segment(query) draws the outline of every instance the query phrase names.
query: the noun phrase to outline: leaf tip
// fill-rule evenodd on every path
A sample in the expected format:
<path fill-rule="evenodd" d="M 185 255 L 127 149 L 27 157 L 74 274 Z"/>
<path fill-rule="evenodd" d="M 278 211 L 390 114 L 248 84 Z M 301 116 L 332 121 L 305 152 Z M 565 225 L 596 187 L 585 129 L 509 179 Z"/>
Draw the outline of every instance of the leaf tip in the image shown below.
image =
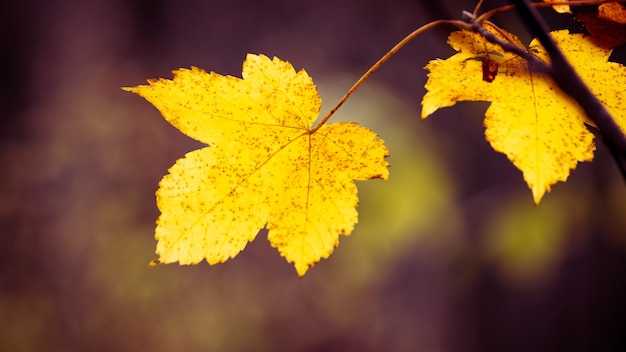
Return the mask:
<path fill-rule="evenodd" d="M 534 205 L 538 206 L 541 200 L 545 194 L 546 192 L 550 192 L 551 188 L 549 186 L 547 187 L 535 186 L 531 186 L 531 189 L 533 197 Z"/>
<path fill-rule="evenodd" d="M 302 279 L 308 270 L 310 268 L 315 264 L 313 263 L 308 264 L 304 263 L 294 263 L 294 264 L 298 277 Z"/>

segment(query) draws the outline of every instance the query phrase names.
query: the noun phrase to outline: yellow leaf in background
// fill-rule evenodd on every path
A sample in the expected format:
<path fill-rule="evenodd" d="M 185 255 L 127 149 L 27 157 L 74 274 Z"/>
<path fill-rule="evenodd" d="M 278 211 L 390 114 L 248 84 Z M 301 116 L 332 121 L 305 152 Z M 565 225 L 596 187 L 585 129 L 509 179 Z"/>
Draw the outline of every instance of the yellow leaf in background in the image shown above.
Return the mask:
<path fill-rule="evenodd" d="M 572 13 L 569 5 L 555 5 L 551 7 L 557 12 L 560 13 Z M 544 2 L 548 3 L 552 3 L 561 1 L 563 0 L 544 0 Z"/>
<path fill-rule="evenodd" d="M 210 264 L 222 262 L 237 255 L 265 225 L 270 243 L 290 262 L 294 264 L 299 276 L 303 276 L 307 270 L 322 258 L 327 258 L 337 245 L 339 234 L 349 235 L 357 221 L 358 196 L 354 180 L 388 179 L 387 148 L 374 132 L 351 122 L 323 125 L 318 130 L 311 127 L 319 113 L 321 101 L 312 80 L 304 70 L 296 72 L 289 62 L 249 54 L 243 65 L 242 79 L 194 68 L 175 70 L 173 80 L 150 80 L 149 84 L 125 89 L 140 95 L 153 104 L 170 123 L 189 136 L 210 146 L 189 153 L 175 164 L 161 181 L 157 193 L 157 205 L 161 211 L 156 230 L 158 263 L 196 264 L 205 258 Z"/>
<path fill-rule="evenodd" d="M 560 90 L 550 77 L 531 72 L 525 60 L 505 52 L 498 46 L 487 42 L 478 34 L 465 31 L 452 32 L 447 42 L 458 52 L 448 59 L 431 61 L 425 68 L 430 71 L 425 87 L 428 91 L 423 99 L 422 117 L 425 118 L 440 108 L 454 105 L 458 101 L 491 101 L 485 117 L 486 138 L 495 150 L 504 153 L 514 165 L 522 171 L 525 180 L 532 191 L 535 203 L 538 204 L 546 191 L 550 191 L 552 185 L 559 181 L 565 181 L 578 162 L 592 160 L 595 147 L 592 134 L 584 124 L 589 122 L 579 105 Z M 607 61 L 611 51 L 596 46 L 590 39 L 580 34 L 570 34 L 566 31 L 555 31 L 552 35 L 583 79 L 600 100 L 607 106 L 620 126 L 626 131 L 626 114 L 623 103 L 623 90 L 626 85 L 626 67 Z M 498 64 L 498 73 L 492 82 L 483 81 L 483 58 L 486 54 Z M 547 60 L 547 55 L 537 42 L 533 41 L 530 46 L 534 54 Z M 522 46 L 512 34 L 506 34 L 507 38 L 517 45 Z"/>
<path fill-rule="evenodd" d="M 614 22 L 623 24 L 626 23 L 626 10 L 625 6 L 618 2 L 607 2 L 598 5 L 597 11 L 590 11 L 595 13 L 599 18 L 609 20 Z M 551 7 L 557 12 L 562 13 L 572 13 L 569 5 L 555 5 Z M 543 0 L 547 3 L 561 2 L 564 0 Z M 577 1 L 572 1 L 572 4 L 576 2 Z"/>

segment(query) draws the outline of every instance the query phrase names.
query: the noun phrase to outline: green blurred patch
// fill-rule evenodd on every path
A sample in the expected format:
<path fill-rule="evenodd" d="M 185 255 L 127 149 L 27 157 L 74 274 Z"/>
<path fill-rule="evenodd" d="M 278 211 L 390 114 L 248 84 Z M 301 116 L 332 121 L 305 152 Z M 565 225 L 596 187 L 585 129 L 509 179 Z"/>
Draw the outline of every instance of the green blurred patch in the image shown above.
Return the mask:
<path fill-rule="evenodd" d="M 491 221 L 487 222 L 482 244 L 483 258 L 487 263 L 496 266 L 503 279 L 512 285 L 531 287 L 544 283 L 555 274 L 566 255 L 572 251 L 584 236 L 584 229 L 581 231 L 588 208 L 583 198 L 568 192 L 560 192 L 547 195 L 539 206 L 534 206 L 526 193 L 507 195 L 501 195 L 500 203 L 493 207 Z"/>

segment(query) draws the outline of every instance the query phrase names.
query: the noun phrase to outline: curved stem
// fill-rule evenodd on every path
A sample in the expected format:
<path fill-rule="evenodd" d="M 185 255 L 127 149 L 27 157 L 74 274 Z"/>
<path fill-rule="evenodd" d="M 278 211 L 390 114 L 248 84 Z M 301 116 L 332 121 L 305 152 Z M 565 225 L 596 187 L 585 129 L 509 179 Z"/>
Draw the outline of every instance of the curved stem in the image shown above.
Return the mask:
<path fill-rule="evenodd" d="M 310 133 L 314 133 L 326 123 L 330 118 L 356 90 L 362 83 L 366 80 L 392 56 L 408 43 L 422 33 L 437 26 L 446 24 L 455 26 L 461 28 L 467 28 L 467 23 L 462 21 L 454 20 L 438 20 L 429 23 L 417 29 L 408 35 L 394 46 L 361 76 L 357 81 L 325 116 L 317 125 L 310 130 Z"/>
<path fill-rule="evenodd" d="M 472 13 L 473 17 L 477 17 L 478 13 L 479 10 L 483 3 L 483 0 L 479 0 Z"/>

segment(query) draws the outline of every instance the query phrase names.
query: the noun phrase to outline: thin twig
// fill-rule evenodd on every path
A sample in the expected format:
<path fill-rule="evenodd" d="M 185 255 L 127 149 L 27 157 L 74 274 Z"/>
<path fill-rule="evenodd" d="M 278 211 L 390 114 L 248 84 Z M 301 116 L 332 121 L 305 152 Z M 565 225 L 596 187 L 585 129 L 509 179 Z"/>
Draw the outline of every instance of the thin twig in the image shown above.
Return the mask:
<path fill-rule="evenodd" d="M 526 49 L 512 43 L 504 41 L 485 28 L 482 24 L 474 20 L 473 15 L 467 12 L 464 12 L 464 18 L 469 24 L 468 30 L 470 30 L 478 33 L 488 41 L 501 46 L 506 51 L 518 55 L 527 61 L 531 67 L 533 71 L 550 75 L 552 74 L 552 69 L 550 65 L 526 50 Z"/>
<path fill-rule="evenodd" d="M 392 56 L 408 43 L 419 35 L 428 30 L 440 25 L 452 25 L 461 28 L 466 28 L 467 26 L 466 22 L 455 20 L 437 20 L 420 27 L 408 35 L 399 42 L 382 57 L 359 78 L 358 80 L 346 93 L 316 126 L 311 129 L 309 133 L 314 133 L 326 123 L 330 118 L 356 90 L 362 83 L 366 80 L 383 64 Z"/>
<path fill-rule="evenodd" d="M 619 126 L 602 103 L 597 98 L 577 74 L 556 43 L 549 34 L 549 28 L 536 9 L 526 0 L 511 0 L 515 5 L 518 12 L 532 33 L 538 38 L 550 57 L 551 61 L 551 70 L 550 75 L 561 90 L 576 100 L 589 118 L 597 127 L 605 142 L 610 149 L 626 181 L 626 136 Z"/>

